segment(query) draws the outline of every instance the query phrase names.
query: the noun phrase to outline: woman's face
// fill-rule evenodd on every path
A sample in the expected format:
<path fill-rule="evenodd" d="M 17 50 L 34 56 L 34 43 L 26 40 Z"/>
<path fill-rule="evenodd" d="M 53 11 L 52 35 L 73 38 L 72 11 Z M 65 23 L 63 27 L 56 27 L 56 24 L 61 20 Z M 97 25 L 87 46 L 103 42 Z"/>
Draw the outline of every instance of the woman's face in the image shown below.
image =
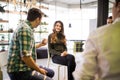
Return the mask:
<path fill-rule="evenodd" d="M 57 32 L 60 32 L 61 30 L 61 24 L 60 23 L 56 23 L 54 28 L 55 28 L 56 33 Z"/>

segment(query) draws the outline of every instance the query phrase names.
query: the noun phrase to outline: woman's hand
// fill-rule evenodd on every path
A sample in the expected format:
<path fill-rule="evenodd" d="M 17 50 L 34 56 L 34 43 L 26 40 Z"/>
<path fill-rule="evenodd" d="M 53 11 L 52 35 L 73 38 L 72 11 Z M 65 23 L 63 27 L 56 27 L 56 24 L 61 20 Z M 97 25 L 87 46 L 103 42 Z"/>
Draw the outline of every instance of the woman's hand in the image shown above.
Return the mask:
<path fill-rule="evenodd" d="M 68 54 L 67 51 L 63 51 L 65 52 L 61 53 L 61 56 L 66 56 Z"/>

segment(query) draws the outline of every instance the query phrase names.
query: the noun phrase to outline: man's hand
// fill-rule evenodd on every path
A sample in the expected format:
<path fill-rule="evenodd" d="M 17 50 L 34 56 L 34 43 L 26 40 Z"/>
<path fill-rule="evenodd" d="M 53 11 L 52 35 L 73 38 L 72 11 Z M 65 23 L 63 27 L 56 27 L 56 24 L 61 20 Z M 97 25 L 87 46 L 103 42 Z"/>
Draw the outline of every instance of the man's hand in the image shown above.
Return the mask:
<path fill-rule="evenodd" d="M 40 73 L 46 75 L 47 71 L 45 69 L 41 68 L 40 69 Z"/>
<path fill-rule="evenodd" d="M 41 43 L 43 47 L 44 46 L 47 44 L 47 41 L 48 43 L 47 39 L 43 39 Z"/>
<path fill-rule="evenodd" d="M 39 72 L 34 70 L 32 73 L 32 75 L 37 75 L 35 74 L 40 75 L 41 74 L 46 75 L 47 71 L 44 69 L 40 68 Z"/>
<path fill-rule="evenodd" d="M 45 46 L 47 43 L 48 42 L 47 39 L 43 39 L 42 42 L 36 44 L 36 48 L 38 48 L 42 46 Z"/>

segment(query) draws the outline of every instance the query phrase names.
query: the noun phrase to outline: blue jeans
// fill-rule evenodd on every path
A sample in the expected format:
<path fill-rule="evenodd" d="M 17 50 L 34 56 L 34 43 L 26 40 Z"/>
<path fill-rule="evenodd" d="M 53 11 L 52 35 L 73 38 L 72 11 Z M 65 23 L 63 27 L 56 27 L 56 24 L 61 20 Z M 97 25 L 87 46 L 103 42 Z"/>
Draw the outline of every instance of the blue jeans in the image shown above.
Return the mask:
<path fill-rule="evenodd" d="M 8 73 L 8 74 L 10 78 L 10 80 L 44 80 L 45 75 L 39 73 L 35 71 L 34 75 L 33 73 L 32 75 L 33 71 L 20 71 L 18 72 L 12 72 Z M 43 67 L 46 71 L 47 69 L 48 74 L 47 72 L 47 76 L 45 80 L 54 80 L 52 78 L 54 75 L 54 71 L 48 68 L 44 67 Z M 40 67 L 42 67 L 41 65 Z"/>
<path fill-rule="evenodd" d="M 68 80 L 74 80 L 74 78 L 72 74 L 76 67 L 75 57 L 73 55 L 69 54 L 65 56 L 53 55 L 52 57 L 52 61 L 55 63 L 59 64 L 66 65 L 68 70 Z"/>

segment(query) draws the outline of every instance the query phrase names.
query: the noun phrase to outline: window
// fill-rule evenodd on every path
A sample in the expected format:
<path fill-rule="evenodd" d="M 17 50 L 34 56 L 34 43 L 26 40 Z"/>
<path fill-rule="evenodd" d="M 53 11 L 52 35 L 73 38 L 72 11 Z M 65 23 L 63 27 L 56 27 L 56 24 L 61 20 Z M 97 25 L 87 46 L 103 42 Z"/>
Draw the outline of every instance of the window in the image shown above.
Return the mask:
<path fill-rule="evenodd" d="M 83 51 L 83 47 L 84 43 L 80 41 L 81 42 L 74 42 L 74 52 L 82 52 Z"/>

